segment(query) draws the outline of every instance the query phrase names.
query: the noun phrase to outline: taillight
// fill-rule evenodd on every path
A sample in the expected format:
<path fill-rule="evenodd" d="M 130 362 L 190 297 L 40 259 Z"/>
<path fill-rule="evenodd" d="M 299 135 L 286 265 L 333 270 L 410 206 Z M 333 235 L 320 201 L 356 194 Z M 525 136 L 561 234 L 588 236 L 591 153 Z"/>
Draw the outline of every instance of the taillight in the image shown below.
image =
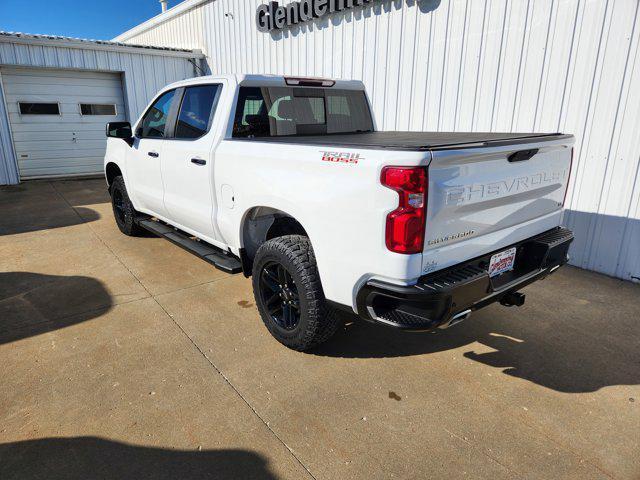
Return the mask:
<path fill-rule="evenodd" d="M 381 184 L 398 192 L 399 198 L 398 208 L 388 214 L 386 221 L 386 246 L 391 251 L 404 254 L 422 253 L 425 235 L 426 202 L 427 186 L 427 173 L 425 167 L 384 167 L 381 176 Z"/>
<path fill-rule="evenodd" d="M 564 208 L 570 184 L 572 166 L 574 158 L 574 148 L 571 149 L 570 165 L 567 179 L 567 183 L 563 199 L 562 205 Z"/>

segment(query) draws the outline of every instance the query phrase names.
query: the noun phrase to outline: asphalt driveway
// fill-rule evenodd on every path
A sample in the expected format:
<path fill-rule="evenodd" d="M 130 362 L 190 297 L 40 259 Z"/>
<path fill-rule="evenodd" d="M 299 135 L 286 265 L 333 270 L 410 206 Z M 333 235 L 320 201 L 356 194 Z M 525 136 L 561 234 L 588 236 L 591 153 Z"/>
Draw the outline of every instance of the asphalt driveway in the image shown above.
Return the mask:
<path fill-rule="evenodd" d="M 464 323 L 437 334 L 407 334 L 348 319 L 335 339 L 312 354 L 294 353 L 281 346 L 266 332 L 256 311 L 249 279 L 225 274 L 160 238 L 125 238 L 115 227 L 103 180 L 29 182 L 0 190 L 0 479 L 172 478 L 261 479 L 513 478 L 640 479 L 640 286 L 568 267 L 526 289 L 528 303 L 518 310 L 491 305 Z"/>

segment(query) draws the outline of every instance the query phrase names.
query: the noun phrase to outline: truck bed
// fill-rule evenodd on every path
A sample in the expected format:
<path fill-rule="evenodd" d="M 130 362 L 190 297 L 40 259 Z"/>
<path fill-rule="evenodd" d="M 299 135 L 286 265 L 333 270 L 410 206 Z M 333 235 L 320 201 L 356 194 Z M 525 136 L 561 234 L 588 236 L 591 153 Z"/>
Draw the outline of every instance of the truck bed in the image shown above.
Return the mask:
<path fill-rule="evenodd" d="M 262 137 L 246 138 L 236 138 L 232 140 L 245 141 L 253 141 L 300 145 L 311 145 L 349 147 L 418 151 L 444 149 L 454 147 L 459 148 L 484 146 L 489 144 L 494 146 L 523 144 L 536 140 L 555 140 L 571 136 L 558 133 L 543 134 L 523 133 L 501 133 L 475 132 L 471 133 L 459 132 L 421 132 L 399 131 L 379 131 L 345 134 L 334 134 L 299 136 Z"/>

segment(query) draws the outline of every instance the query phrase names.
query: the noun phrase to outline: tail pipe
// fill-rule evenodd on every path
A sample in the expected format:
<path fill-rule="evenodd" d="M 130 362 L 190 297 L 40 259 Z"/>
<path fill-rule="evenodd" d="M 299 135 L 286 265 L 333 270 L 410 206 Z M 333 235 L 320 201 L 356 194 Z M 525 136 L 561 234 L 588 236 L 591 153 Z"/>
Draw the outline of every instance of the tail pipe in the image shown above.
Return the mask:
<path fill-rule="evenodd" d="M 469 318 L 472 312 L 471 309 L 469 309 L 454 315 L 446 322 L 437 328 L 445 329 L 457 324 Z"/>

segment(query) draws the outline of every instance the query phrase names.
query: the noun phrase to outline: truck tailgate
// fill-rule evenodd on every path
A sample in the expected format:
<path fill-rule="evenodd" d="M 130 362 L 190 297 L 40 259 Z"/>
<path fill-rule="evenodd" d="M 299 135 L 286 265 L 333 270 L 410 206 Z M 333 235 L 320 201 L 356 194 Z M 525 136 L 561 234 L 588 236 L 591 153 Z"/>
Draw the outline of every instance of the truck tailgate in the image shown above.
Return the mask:
<path fill-rule="evenodd" d="M 429 182 L 423 268 L 424 274 L 459 262 L 485 254 L 547 230 L 559 224 L 571 167 L 573 136 L 542 137 L 513 145 L 458 147 L 433 150 L 428 172 Z"/>

